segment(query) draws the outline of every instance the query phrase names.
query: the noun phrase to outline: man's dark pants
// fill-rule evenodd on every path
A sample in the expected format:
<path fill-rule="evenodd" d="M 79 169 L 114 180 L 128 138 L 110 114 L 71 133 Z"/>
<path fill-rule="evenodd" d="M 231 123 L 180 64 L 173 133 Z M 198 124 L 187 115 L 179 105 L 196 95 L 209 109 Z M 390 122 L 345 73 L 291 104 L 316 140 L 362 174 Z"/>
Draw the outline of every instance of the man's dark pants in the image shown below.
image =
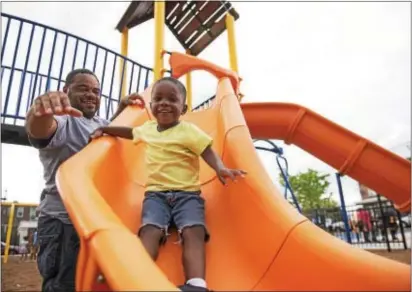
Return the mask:
<path fill-rule="evenodd" d="M 38 219 L 38 233 L 39 251 L 37 261 L 39 271 L 43 279 L 42 287 L 42 291 L 46 292 L 59 291 L 66 292 L 75 291 L 75 281 L 76 265 L 79 249 L 79 238 L 73 225 L 65 224 L 58 219 L 46 216 Z"/>

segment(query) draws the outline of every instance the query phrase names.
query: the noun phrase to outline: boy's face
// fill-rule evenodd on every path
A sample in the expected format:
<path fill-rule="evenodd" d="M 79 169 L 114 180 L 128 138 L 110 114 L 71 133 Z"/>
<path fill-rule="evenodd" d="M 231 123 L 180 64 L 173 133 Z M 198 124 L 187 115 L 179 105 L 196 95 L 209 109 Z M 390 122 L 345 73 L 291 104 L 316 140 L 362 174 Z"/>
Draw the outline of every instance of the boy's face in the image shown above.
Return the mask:
<path fill-rule="evenodd" d="M 179 120 L 180 116 L 186 112 L 187 108 L 185 104 L 184 98 L 178 88 L 175 84 L 169 81 L 163 81 L 158 83 L 153 90 L 151 100 L 150 106 L 153 114 L 157 121 L 160 126 L 168 126 L 173 125 Z"/>

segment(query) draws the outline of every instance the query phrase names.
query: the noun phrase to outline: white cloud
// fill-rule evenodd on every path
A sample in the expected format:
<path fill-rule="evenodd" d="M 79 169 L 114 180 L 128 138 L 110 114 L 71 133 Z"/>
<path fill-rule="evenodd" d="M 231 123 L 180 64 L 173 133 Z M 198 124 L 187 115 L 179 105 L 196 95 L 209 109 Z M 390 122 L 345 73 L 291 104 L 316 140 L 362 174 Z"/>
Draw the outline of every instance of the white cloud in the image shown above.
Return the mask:
<path fill-rule="evenodd" d="M 280 101 L 301 104 L 358 134 L 401 155 L 406 155 L 410 152 L 405 146 L 405 142 L 410 141 L 411 102 L 410 97 L 410 41 L 410 3 L 360 3 L 346 2 L 322 3 L 272 2 L 262 3 L 238 2 L 234 4 L 240 15 L 240 19 L 236 23 L 237 44 L 240 73 L 243 78 L 241 89 L 246 95 L 244 102 Z M 125 2 L 43 2 L 33 3 L 6 2 L 1 5 L 4 12 L 47 24 L 93 41 L 115 51 L 120 52 L 120 34 L 113 30 L 129 3 Z M 2 144 L 3 189 L 7 187 L 10 198 L 26 201 L 38 201 L 42 182 L 41 168 L 35 150 Z M 129 54 L 132 59 L 149 66 L 153 66 L 154 21 L 148 22 L 131 30 L 129 36 Z M 331 192 L 338 193 L 333 169 L 317 159 L 294 146 L 286 146 L 285 151 L 292 174 L 305 170 L 310 167 L 331 174 Z M 226 32 L 199 56 L 226 67 L 229 67 Z M 194 72 L 194 104 L 214 94 L 216 81 L 205 72 Z M 349 204 L 360 198 L 357 183 L 349 178 L 343 178 L 343 184 L 346 198 Z M 266 153 L 261 153 L 265 166 L 273 178 L 277 178 L 275 158 Z M 169 50 L 183 50 L 168 31 L 165 44 Z M 25 157 L 25 163 L 20 163 L 9 157 Z"/>

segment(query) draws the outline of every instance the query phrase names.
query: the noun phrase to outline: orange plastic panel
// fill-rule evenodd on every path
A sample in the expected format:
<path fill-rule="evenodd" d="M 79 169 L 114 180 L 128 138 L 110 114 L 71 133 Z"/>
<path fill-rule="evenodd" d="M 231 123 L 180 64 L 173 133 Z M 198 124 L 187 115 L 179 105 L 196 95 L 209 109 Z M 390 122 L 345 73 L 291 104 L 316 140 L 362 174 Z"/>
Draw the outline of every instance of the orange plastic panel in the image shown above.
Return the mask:
<path fill-rule="evenodd" d="M 336 169 L 358 181 L 371 189 L 392 200 L 400 211 L 409 211 L 411 204 L 411 162 L 348 130 L 312 111 L 296 104 L 284 103 L 249 103 L 241 105 L 243 113 L 253 137 L 259 139 L 277 139 L 284 140 L 295 145 L 313 155 Z"/>
<path fill-rule="evenodd" d="M 405 161 L 368 143 L 359 156 L 353 154 L 352 145 L 357 145 L 356 136 L 306 110 L 299 122 L 292 126 L 301 108 L 284 104 L 240 105 L 234 93 L 232 85 L 227 77 L 219 82 L 215 103 L 210 109 L 189 113 L 183 118 L 193 122 L 215 138 L 213 146 L 228 166 L 244 169 L 249 173 L 245 179 L 223 187 L 217 179 L 213 171 L 202 162 L 201 171 L 202 194 L 206 200 L 206 221 L 211 233 L 211 239 L 207 246 L 207 282 L 212 290 L 315 290 L 390 291 L 410 289 L 410 266 L 394 262 L 355 248 L 339 240 L 313 225 L 287 202 L 275 187 L 256 153 L 250 133 L 257 138 L 288 138 L 293 142 L 338 168 L 342 166 L 347 157 L 358 157 L 346 171 L 363 178 L 356 170 L 359 165 L 369 171 L 365 162 L 378 164 L 362 156 L 369 155 L 383 163 L 391 162 L 392 171 L 403 172 Z M 77 287 L 87 290 L 105 288 L 96 284 L 97 273 L 103 273 L 108 288 L 114 291 L 174 291 L 176 286 L 183 283 L 184 279 L 181 263 L 181 247 L 174 242 L 178 239 L 174 232 L 165 247 L 161 249 L 157 264 L 150 259 L 136 235 L 140 220 L 146 170 L 143 162 L 144 152 L 142 146 L 134 146 L 130 141 L 109 137 L 105 137 L 93 142 L 62 165 L 57 174 L 58 186 L 65 205 L 82 240 L 82 247 L 77 273 Z M 135 126 L 151 118 L 149 110 L 129 107 L 112 124 Z M 403 202 L 406 196 L 388 192 L 388 197 Z M 407 189 L 402 180 L 404 173 L 398 175 L 398 183 Z M 144 96 L 147 100 L 151 94 L 149 87 Z M 376 171 L 381 175 L 379 166 Z M 318 132 L 326 131 L 322 136 Z"/>
<path fill-rule="evenodd" d="M 236 94 L 239 94 L 239 86 L 240 80 L 238 75 L 236 72 L 223 68 L 205 60 L 186 54 L 176 52 L 172 52 L 169 59 L 169 63 L 171 67 L 173 77 L 178 78 L 189 72 L 197 70 L 204 70 L 210 73 L 219 79 L 226 77 L 229 78 Z"/>

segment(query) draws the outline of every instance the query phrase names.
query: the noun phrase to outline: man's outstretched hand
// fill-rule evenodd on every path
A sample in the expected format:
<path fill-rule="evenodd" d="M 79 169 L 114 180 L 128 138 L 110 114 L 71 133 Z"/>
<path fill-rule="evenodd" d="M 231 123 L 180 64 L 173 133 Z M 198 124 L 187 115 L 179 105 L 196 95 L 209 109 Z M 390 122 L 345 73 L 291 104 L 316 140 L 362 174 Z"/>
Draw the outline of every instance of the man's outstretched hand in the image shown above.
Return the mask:
<path fill-rule="evenodd" d="M 63 92 L 55 91 L 57 92 L 48 92 L 38 97 L 34 101 L 34 115 L 37 117 L 47 116 L 54 115 L 70 115 L 74 117 L 79 117 L 83 116 L 82 112 L 70 106 L 70 101 L 67 94 Z"/>
<path fill-rule="evenodd" d="M 229 178 L 234 182 L 238 181 L 235 179 L 238 177 L 244 178 L 247 173 L 246 171 L 234 169 L 222 168 L 217 173 L 217 175 L 219 179 L 223 185 L 226 185 L 226 179 Z"/>
<path fill-rule="evenodd" d="M 137 93 L 134 93 L 130 95 L 121 100 L 120 106 L 125 107 L 129 105 L 135 105 L 139 106 L 143 108 L 145 107 L 145 102 L 142 96 Z"/>

